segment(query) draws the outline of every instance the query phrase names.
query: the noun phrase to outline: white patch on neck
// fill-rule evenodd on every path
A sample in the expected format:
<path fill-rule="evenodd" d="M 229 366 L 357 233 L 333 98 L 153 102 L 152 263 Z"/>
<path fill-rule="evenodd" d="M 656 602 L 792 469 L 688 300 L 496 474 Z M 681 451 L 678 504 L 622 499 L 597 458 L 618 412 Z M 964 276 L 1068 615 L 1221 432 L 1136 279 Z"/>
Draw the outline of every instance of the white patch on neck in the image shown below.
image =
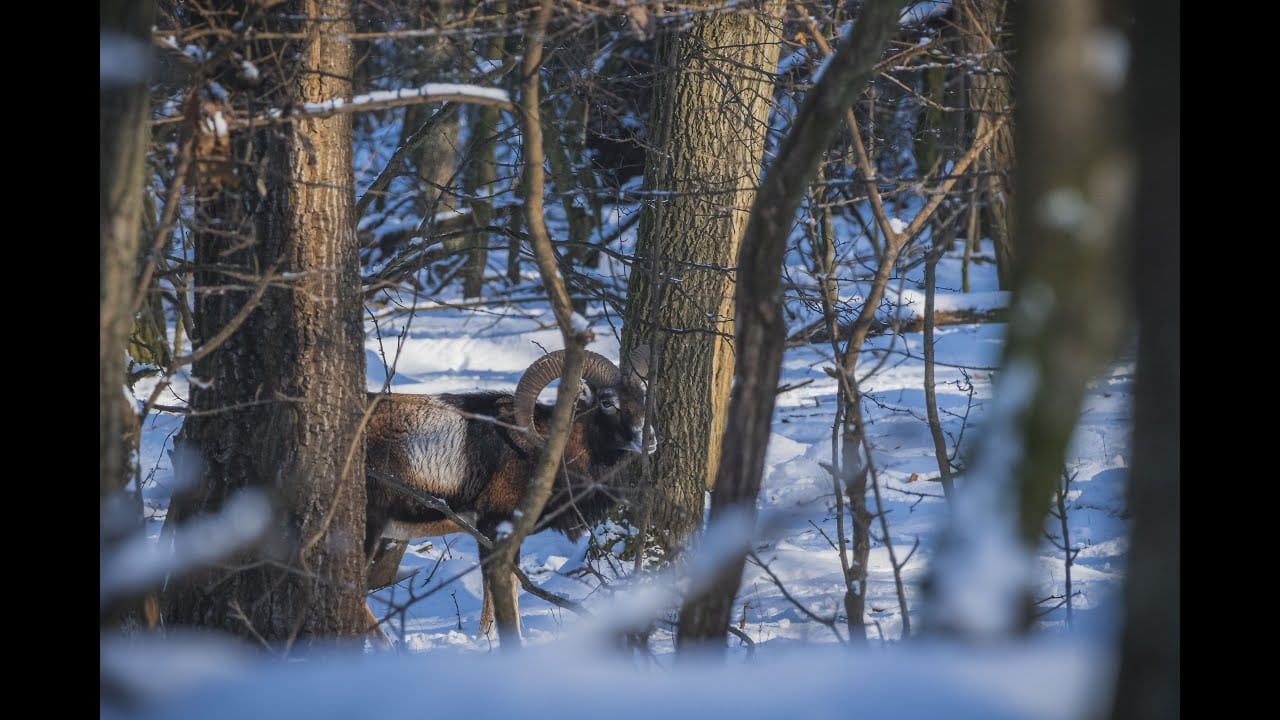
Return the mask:
<path fill-rule="evenodd" d="M 466 419 L 456 413 L 451 406 L 435 400 L 430 406 L 421 410 L 417 431 L 406 440 L 406 453 L 415 477 L 412 483 L 421 489 L 436 495 L 445 496 L 455 495 L 462 491 L 465 478 L 465 462 Z"/>

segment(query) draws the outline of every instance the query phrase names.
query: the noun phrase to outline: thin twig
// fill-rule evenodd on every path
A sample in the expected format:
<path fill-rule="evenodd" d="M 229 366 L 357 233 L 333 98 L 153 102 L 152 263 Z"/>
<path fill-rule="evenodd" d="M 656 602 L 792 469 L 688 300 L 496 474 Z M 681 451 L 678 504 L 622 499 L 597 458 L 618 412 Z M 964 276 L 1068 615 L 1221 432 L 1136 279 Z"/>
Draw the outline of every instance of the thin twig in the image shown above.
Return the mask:
<path fill-rule="evenodd" d="M 755 654 L 755 643 L 745 632 L 730 624 L 727 628 L 728 632 L 734 635 L 743 641 L 747 647 L 747 660 L 753 659 Z"/>
<path fill-rule="evenodd" d="M 257 307 L 260 300 L 276 278 L 275 272 L 283 260 L 278 260 L 267 271 L 245 304 L 238 312 L 217 334 L 202 343 L 200 348 L 194 349 L 190 354 L 174 358 L 170 365 L 172 369 L 183 365 L 195 363 L 207 356 L 215 350 L 233 334 L 246 321 L 249 316 Z"/>
<path fill-rule="evenodd" d="M 369 476 L 385 486 L 419 503 L 428 509 L 439 512 L 487 549 L 492 549 L 495 545 L 493 541 L 466 519 L 452 510 L 444 500 L 375 470 L 366 468 Z M 557 606 L 568 609 L 580 615 L 590 616 L 590 612 L 579 603 L 547 591 L 533 583 L 519 566 L 513 565 L 512 572 L 520 582 L 523 589 L 541 599 Z M 443 582 L 442 586 L 465 575 L 469 570 Z"/>
<path fill-rule="evenodd" d="M 768 576 L 776 588 L 781 592 L 785 599 L 812 620 L 829 628 L 841 644 L 846 644 L 845 640 L 839 633 L 837 629 L 837 617 L 824 618 L 811 611 L 790 593 L 769 566 L 762 561 L 754 551 L 748 551 L 747 556 L 748 560 L 762 569 Z"/>
<path fill-rule="evenodd" d="M 910 637 L 910 618 L 901 571 L 903 564 L 898 563 L 894 546 L 889 531 L 886 512 L 883 506 L 878 480 L 878 472 L 872 458 L 872 450 L 866 434 L 862 432 L 861 439 L 866 455 L 867 469 L 870 473 L 871 483 L 882 532 L 884 544 L 887 550 L 893 572 L 895 588 L 902 618 L 902 638 Z"/>
<path fill-rule="evenodd" d="M 1072 595 L 1072 578 L 1071 571 L 1073 563 L 1073 555 L 1071 549 L 1066 499 L 1070 484 L 1075 475 L 1069 475 L 1064 468 L 1061 477 L 1062 483 L 1057 494 L 1057 506 L 1062 536 L 1062 543 L 1064 551 L 1066 621 L 1069 628 L 1074 629 L 1073 606 L 1071 601 Z"/>
<path fill-rule="evenodd" d="M 923 324 L 924 381 L 924 393 L 928 424 L 934 447 L 936 460 L 940 473 L 944 494 L 949 503 L 952 499 L 953 491 L 950 463 L 938 413 L 935 384 L 934 345 L 934 311 L 936 288 L 936 265 L 939 253 L 931 252 L 925 264 L 925 302 Z"/>
<path fill-rule="evenodd" d="M 174 175 L 166 194 L 165 205 L 160 224 L 156 230 L 152 246 L 148 257 L 155 257 L 167 241 L 170 229 L 176 217 L 181 193 L 191 160 L 194 143 L 194 135 L 183 143 Z M 143 271 L 130 305 L 130 316 L 136 314 L 140 309 L 155 271 L 155 262 L 149 262 L 144 265 Z"/>
<path fill-rule="evenodd" d="M 275 649 L 256 629 L 241 607 L 238 600 L 232 599 L 230 603 L 231 617 L 243 623 L 243 624 L 252 637 L 258 641 L 267 651 L 273 655 L 279 655 Z"/>
<path fill-rule="evenodd" d="M 354 216 L 358 218 L 362 218 L 367 207 L 378 194 L 387 188 L 396 176 L 401 159 L 423 142 L 438 125 L 456 112 L 457 105 L 450 103 L 440 108 L 437 112 L 425 121 L 419 129 L 414 132 L 394 151 L 381 172 L 357 201 Z"/>

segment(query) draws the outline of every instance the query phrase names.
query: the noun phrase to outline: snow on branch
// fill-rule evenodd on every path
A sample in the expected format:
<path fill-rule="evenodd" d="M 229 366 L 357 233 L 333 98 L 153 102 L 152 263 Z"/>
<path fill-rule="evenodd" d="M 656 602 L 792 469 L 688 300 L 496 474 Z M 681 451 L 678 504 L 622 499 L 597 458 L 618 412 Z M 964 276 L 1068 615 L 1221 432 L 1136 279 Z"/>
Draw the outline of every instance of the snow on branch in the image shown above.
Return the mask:
<path fill-rule="evenodd" d="M 376 91 L 356 96 L 350 99 L 335 98 L 318 103 L 306 103 L 302 114 L 321 116 L 326 116 L 346 111 L 367 110 L 428 102 L 454 101 L 496 106 L 509 110 L 513 108 L 508 92 L 504 89 L 462 84 L 438 83 L 429 83 L 417 88 L 403 88 L 392 90 Z M 280 116 L 281 110 L 271 110 L 273 116 Z"/>
<path fill-rule="evenodd" d="M 930 20 L 943 17 L 949 10 L 951 6 L 950 0 L 927 0 L 923 2 L 917 2 L 902 10 L 899 19 L 899 25 L 904 28 L 922 25 Z"/>
<path fill-rule="evenodd" d="M 514 111 L 515 107 L 507 91 L 499 88 L 462 84 L 440 83 L 428 83 L 419 87 L 376 91 L 347 98 L 338 97 L 287 109 L 275 108 L 252 118 L 236 117 L 229 122 L 230 129 L 242 129 L 255 125 L 289 122 L 304 118 L 321 118 L 343 113 L 360 112 L 410 106 L 419 104 L 453 102 L 491 106 L 507 111 Z M 180 122 L 186 119 L 185 114 L 154 120 L 152 125 Z"/>

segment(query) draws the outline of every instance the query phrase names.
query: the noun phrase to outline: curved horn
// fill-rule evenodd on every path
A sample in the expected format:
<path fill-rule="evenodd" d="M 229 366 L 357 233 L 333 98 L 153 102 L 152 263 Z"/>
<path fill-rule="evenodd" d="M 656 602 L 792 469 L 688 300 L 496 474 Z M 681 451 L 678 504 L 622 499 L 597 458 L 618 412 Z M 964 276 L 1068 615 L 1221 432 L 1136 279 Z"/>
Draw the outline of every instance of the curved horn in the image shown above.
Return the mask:
<path fill-rule="evenodd" d="M 526 370 L 519 381 L 514 394 L 514 415 L 517 424 L 528 428 L 526 445 L 535 447 L 541 444 L 542 438 L 535 428 L 533 420 L 536 400 L 542 389 L 561 375 L 564 363 L 564 350 L 557 350 L 535 360 Z"/>
<path fill-rule="evenodd" d="M 585 351 L 583 372 L 582 377 L 595 392 L 609 386 L 618 385 L 622 377 L 621 371 L 614 363 L 604 356 L 590 351 Z"/>
<path fill-rule="evenodd" d="M 516 424 L 529 428 L 527 435 L 527 445 L 534 447 L 540 446 L 543 439 L 536 429 L 534 423 L 534 410 L 537 397 L 546 386 L 560 377 L 564 366 L 565 350 L 557 350 L 539 358 L 527 368 L 520 380 L 514 393 L 514 409 Z M 620 370 L 606 357 L 590 351 L 585 351 L 582 377 L 594 390 L 617 384 L 622 376 Z"/>

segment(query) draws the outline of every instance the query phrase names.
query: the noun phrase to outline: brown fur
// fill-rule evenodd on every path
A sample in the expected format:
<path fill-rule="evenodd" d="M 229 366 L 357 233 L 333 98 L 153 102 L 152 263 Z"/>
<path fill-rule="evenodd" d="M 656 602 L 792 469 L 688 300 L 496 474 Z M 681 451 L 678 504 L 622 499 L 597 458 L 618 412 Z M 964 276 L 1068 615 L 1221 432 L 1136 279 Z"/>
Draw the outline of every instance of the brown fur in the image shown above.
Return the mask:
<path fill-rule="evenodd" d="M 389 522 L 414 523 L 444 533 L 457 530 L 441 513 L 390 489 L 377 478 L 384 475 L 416 488 L 442 487 L 440 478 L 418 477 L 407 447 L 415 443 L 419 449 L 446 446 L 430 443 L 431 433 L 441 426 L 435 413 L 461 411 L 465 414 L 491 416 L 500 423 L 469 419 L 465 424 L 460 484 L 442 498 L 455 513 L 475 512 L 477 529 L 492 539 L 500 523 L 510 518 L 521 503 L 538 461 L 537 439 L 506 426 L 517 425 L 513 395 L 496 392 L 426 396 L 395 394 L 369 397 L 378 403 L 367 425 L 367 488 L 368 506 L 366 548 L 379 580 L 392 579 L 404 547 L 381 537 Z M 620 481 L 623 474 L 609 472 L 628 456 L 634 437 L 634 422 L 643 411 L 643 394 L 638 385 L 617 386 L 609 391 L 616 408 L 605 409 L 599 402 L 601 389 L 594 386 L 597 403 L 588 407 L 580 403 L 543 517 L 548 527 L 573 537 L 604 517 L 617 498 L 599 482 L 608 475 Z M 552 409 L 546 406 L 534 406 L 534 424 L 539 434 L 545 434 Z M 491 603 L 486 590 L 481 632 L 491 621 Z M 482 562 L 487 552 L 481 547 Z"/>

